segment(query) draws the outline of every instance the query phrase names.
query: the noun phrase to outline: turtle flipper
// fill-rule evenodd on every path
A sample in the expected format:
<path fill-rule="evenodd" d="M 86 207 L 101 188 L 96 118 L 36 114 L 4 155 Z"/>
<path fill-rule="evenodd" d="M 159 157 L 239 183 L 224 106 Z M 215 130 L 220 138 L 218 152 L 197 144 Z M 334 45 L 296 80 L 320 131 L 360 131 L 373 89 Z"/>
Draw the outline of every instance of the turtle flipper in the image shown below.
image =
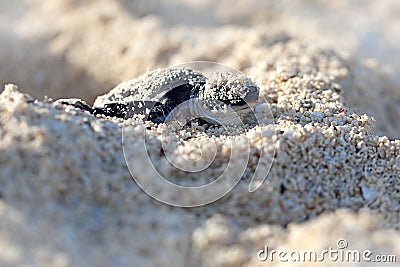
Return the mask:
<path fill-rule="evenodd" d="M 182 109 L 182 106 L 188 106 L 184 104 L 190 102 L 194 98 L 198 97 L 198 90 L 205 82 L 202 81 L 195 85 L 187 83 L 181 84 L 169 89 L 163 94 L 158 96 L 158 102 L 151 110 L 149 114 L 148 119 L 155 123 L 165 123 L 170 114 L 169 120 L 177 115 L 175 114 L 171 114 L 175 108 Z"/>
<path fill-rule="evenodd" d="M 72 106 L 79 109 L 87 111 L 91 113 L 93 113 L 93 109 L 82 100 L 78 98 L 71 98 L 67 99 L 59 99 L 55 101 L 54 100 L 54 105 L 67 105 Z"/>
<path fill-rule="evenodd" d="M 198 90 L 205 82 L 199 83 L 200 83 L 196 85 L 192 85 L 188 83 L 181 84 L 171 88 L 171 86 L 169 90 L 162 90 L 165 91 L 160 97 L 159 95 L 158 101 L 162 103 L 163 105 L 167 105 L 171 108 L 173 108 L 195 96 L 196 95 Z"/>
<path fill-rule="evenodd" d="M 151 121 L 155 123 L 163 123 L 170 112 L 174 107 L 169 106 L 156 101 L 146 101 L 138 100 L 125 103 L 108 103 L 101 107 L 97 107 L 93 108 L 93 115 L 102 115 L 126 119 L 131 118 L 135 115 L 143 115 L 147 116 L 146 119 Z"/>
<path fill-rule="evenodd" d="M 103 115 L 111 117 L 125 118 L 127 115 L 128 109 L 128 105 L 124 103 L 110 103 L 106 104 L 102 107 L 94 107 L 93 110 L 93 114 L 96 115 Z"/>
<path fill-rule="evenodd" d="M 164 123 L 166 120 L 168 116 L 174 107 L 169 106 L 164 104 L 159 103 L 153 107 L 148 115 L 147 119 L 155 123 Z"/>

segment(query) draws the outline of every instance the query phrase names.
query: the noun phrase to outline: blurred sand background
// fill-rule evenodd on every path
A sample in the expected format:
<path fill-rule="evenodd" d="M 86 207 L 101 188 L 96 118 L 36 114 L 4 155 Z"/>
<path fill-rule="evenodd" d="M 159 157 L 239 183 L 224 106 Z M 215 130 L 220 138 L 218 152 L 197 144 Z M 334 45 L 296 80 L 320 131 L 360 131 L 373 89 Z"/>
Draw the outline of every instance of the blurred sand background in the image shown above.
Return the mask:
<path fill-rule="evenodd" d="M 356 78 L 346 89 L 347 99 L 352 108 L 375 117 L 379 133 L 394 138 L 399 138 L 400 67 L 397 63 L 400 58 L 400 37 L 398 33 L 400 26 L 400 5 L 397 0 L 377 1 L 313 1 L 309 0 L 295 1 L 262 1 L 250 0 L 230 1 L 226 0 L 212 1 L 177 0 L 173 1 L 139 0 L 54 0 L 50 1 L 28 0 L 0 0 L 0 86 L 11 82 L 19 85 L 21 90 L 39 98 L 46 95 L 54 99 L 61 97 L 80 97 L 92 104 L 96 96 L 108 91 L 119 82 L 133 78 L 151 68 L 162 67 L 194 60 L 209 60 L 227 64 L 246 72 L 246 57 L 251 51 L 252 36 L 256 32 L 280 34 L 325 48 L 331 48 L 345 58 Z"/>

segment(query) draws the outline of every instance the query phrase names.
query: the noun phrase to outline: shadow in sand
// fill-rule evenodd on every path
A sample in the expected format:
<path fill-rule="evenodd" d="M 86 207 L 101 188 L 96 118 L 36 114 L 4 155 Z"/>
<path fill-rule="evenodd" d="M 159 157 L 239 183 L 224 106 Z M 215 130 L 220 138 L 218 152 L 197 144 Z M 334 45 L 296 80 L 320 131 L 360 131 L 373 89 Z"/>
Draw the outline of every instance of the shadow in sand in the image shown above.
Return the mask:
<path fill-rule="evenodd" d="M 90 76 L 85 70 L 74 65 L 68 61 L 65 54 L 57 55 L 50 52 L 47 46 L 50 39 L 57 38 L 58 34 L 48 36 L 34 42 L 30 41 L 22 40 L 11 32 L 7 32 L 0 30 L 0 61 L 2 65 L 0 69 L 0 84 L 2 88 L 8 83 L 13 83 L 19 86 L 21 91 L 28 93 L 37 98 L 42 98 L 46 95 L 54 99 L 70 97 L 78 97 L 86 100 L 91 103 L 102 88 L 109 88 L 113 85 L 107 84 L 101 84 Z"/>

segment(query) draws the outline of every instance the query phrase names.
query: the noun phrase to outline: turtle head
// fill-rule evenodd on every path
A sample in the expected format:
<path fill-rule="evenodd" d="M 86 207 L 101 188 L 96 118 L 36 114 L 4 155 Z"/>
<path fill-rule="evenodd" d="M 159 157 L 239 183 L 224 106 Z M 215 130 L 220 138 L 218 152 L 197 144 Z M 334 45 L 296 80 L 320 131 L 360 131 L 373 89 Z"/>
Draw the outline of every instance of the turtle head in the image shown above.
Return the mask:
<path fill-rule="evenodd" d="M 209 78 L 204 86 L 199 92 L 199 101 L 205 109 L 204 111 L 213 122 L 219 121 L 220 124 L 237 124 L 242 122 L 241 120 L 243 116 L 252 112 L 252 109 L 257 103 L 259 95 L 259 87 L 248 77 L 243 75 L 230 72 L 216 72 Z"/>

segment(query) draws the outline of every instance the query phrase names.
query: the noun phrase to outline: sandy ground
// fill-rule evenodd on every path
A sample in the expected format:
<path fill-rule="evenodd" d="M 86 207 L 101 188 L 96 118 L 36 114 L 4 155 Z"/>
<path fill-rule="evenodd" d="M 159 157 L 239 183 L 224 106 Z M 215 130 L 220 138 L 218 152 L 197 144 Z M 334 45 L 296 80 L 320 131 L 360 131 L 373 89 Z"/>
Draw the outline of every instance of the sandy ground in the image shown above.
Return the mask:
<path fill-rule="evenodd" d="M 400 5 L 395 1 L 297 1 L 218 1 L 184 1 L 162 2 L 156 1 L 2 0 L 0 4 L 0 83 L 16 83 L 20 87 L 7 86 L 0 98 L 0 266 L 266 266 L 257 257 L 257 252 L 266 245 L 274 249 L 322 250 L 330 246 L 336 248 L 338 239 L 345 238 L 351 249 L 370 250 L 377 254 L 397 254 L 397 265 L 388 263 L 384 266 L 398 266 L 400 258 L 399 228 L 400 208 L 399 178 L 400 174 L 399 141 L 400 95 L 398 34 Z M 247 129 L 242 137 L 250 142 L 253 153 L 243 181 L 223 201 L 197 209 L 174 208 L 158 203 L 143 193 L 131 179 L 122 153 L 121 138 L 124 122 L 96 117 L 76 109 L 55 105 L 49 100 L 32 102 L 30 95 L 37 98 L 81 97 L 90 103 L 122 81 L 130 80 L 151 69 L 195 60 L 208 60 L 223 63 L 241 70 L 260 85 L 262 93 L 271 104 L 276 126 L 274 143 L 259 143 L 272 133 L 263 126 Z M 253 195 L 247 192 L 248 180 L 259 150 L 269 151 L 277 144 L 276 158 L 267 183 Z M 173 179 L 179 182 L 185 177 L 163 162 L 156 140 L 159 132 L 156 127 L 149 132 L 150 154 Z M 226 144 L 223 138 L 191 132 L 190 137 L 214 141 L 222 150 Z M 194 153 L 190 139 L 183 144 L 183 157 Z M 134 146 L 142 137 L 135 127 L 128 144 Z M 338 262 L 334 266 L 374 266 L 366 262 L 354 263 Z M 217 162 L 223 164 L 229 155 L 221 154 Z M 210 169 L 199 178 L 211 176 L 215 170 Z M 282 266 L 288 263 L 274 261 L 270 266 Z M 311 100 L 312 106 L 303 107 L 304 100 Z M 331 262 L 323 262 L 321 266 L 333 266 Z M 143 122 L 131 121 L 136 127 Z M 309 266 L 307 261 L 296 266 Z"/>
<path fill-rule="evenodd" d="M 181 0 L 165 3 L 161 1 L 130 1 L 126 0 L 100 1 L 61 0 L 47 1 L 25 0 L 21 1 L 1 0 L 0 7 L 3 11 L 0 20 L 0 60 L 3 64 L 0 74 L 0 82 L 4 84 L 11 82 L 19 84 L 26 91 L 37 97 L 48 95 L 54 98 L 76 96 L 92 102 L 97 95 L 106 92 L 121 81 L 133 78 L 150 68 L 167 66 L 193 60 L 209 60 L 224 63 L 245 71 L 245 67 L 240 61 L 251 51 L 243 50 L 252 38 L 247 29 L 256 28 L 268 33 L 277 32 L 300 38 L 305 41 L 335 50 L 348 60 L 348 64 L 357 66 L 352 69 L 360 79 L 348 89 L 350 105 L 359 108 L 360 112 L 376 117 L 379 130 L 392 138 L 399 137 L 399 74 L 398 61 L 400 57 L 398 28 L 400 24 L 398 15 L 400 7 L 396 0 L 382 2 L 370 1 L 298 1 L 234 1 L 219 1 L 217 6 L 213 1 L 201 1 Z M 241 45 L 243 56 L 237 56 Z"/>

